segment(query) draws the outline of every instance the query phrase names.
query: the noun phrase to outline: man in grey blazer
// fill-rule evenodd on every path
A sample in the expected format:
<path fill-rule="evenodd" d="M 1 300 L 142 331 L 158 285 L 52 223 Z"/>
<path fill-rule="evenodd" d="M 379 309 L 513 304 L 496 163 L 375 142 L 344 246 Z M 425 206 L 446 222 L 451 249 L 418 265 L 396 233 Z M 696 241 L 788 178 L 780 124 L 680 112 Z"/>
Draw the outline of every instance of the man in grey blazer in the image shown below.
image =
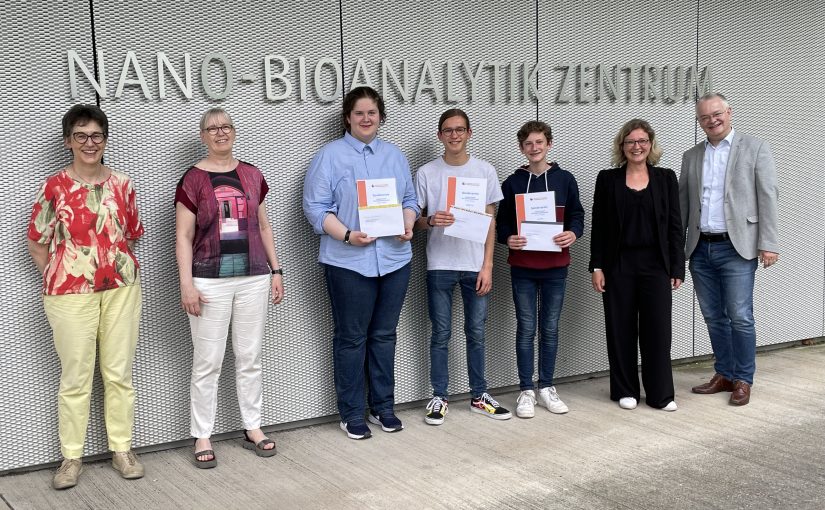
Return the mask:
<path fill-rule="evenodd" d="M 687 228 L 686 255 L 700 307 L 706 323 L 715 357 L 715 374 L 708 383 L 692 388 L 693 393 L 712 394 L 724 391 L 732 392 L 729 403 L 742 406 L 749 402 L 755 367 L 756 336 L 753 314 L 753 287 L 759 258 L 766 269 L 778 260 L 777 217 L 778 190 L 774 160 L 766 143 L 754 137 L 736 132 L 731 125 L 732 110 L 724 96 L 715 92 L 701 96 L 696 105 L 696 118 L 708 138 L 684 153 L 679 181 L 682 222 Z"/>

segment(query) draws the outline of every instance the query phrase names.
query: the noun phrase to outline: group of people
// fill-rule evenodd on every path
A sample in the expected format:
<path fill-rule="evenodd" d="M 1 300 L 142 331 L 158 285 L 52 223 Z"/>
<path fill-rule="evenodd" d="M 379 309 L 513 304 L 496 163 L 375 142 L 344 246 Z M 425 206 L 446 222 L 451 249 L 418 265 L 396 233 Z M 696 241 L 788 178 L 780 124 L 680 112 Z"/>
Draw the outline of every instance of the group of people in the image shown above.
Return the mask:
<path fill-rule="evenodd" d="M 584 214 L 575 177 L 547 157 L 554 143 L 550 125 L 537 121 L 526 122 L 517 133 L 518 146 L 527 161 L 500 185 L 494 166 L 466 152 L 473 133 L 467 113 L 450 108 L 439 118 L 437 136 L 444 148 L 443 155 L 419 168 L 413 180 L 408 161 L 398 147 L 376 136 L 387 115 L 383 98 L 370 87 L 357 87 L 344 95 L 342 114 L 344 136 L 325 145 L 312 159 L 305 178 L 302 210 L 320 240 L 319 256 L 332 309 L 334 378 L 341 429 L 352 439 L 370 438 L 369 422 L 390 433 L 404 429 L 394 410 L 396 328 L 410 279 L 413 232 L 427 231 L 427 297 L 431 324 L 430 375 L 432 394 L 423 417 L 429 425 L 442 425 L 449 411 L 449 356 L 454 288 L 461 290 L 471 411 L 501 421 L 513 415 L 489 393 L 485 373 L 485 325 L 493 279 L 494 242 L 507 245 L 516 321 L 515 341 L 520 393 L 515 403 L 517 417 L 533 418 L 537 403 L 558 415 L 569 411 L 553 386 L 559 325 L 570 261 L 570 247 L 584 234 Z M 731 392 L 730 404 L 747 405 L 755 369 L 755 335 L 752 305 L 757 258 L 767 267 L 778 261 L 776 171 L 765 143 L 732 130 L 730 105 L 721 94 L 707 94 L 696 103 L 697 120 L 708 138 L 683 154 L 681 176 L 656 166 L 662 154 L 654 129 L 645 120 L 633 119 L 621 127 L 613 142 L 612 168 L 599 172 L 594 195 L 589 266 L 593 288 L 603 296 L 610 376 L 610 398 L 626 409 L 634 409 L 641 397 L 637 361 L 640 350 L 646 404 L 667 411 L 677 410 L 671 367 L 671 293 L 684 281 L 686 255 L 716 357 L 714 377 L 694 393 Z M 58 394 L 59 432 L 63 461 L 52 482 L 56 490 L 75 486 L 80 475 L 95 359 L 99 351 L 108 439 L 115 469 L 126 479 L 142 478 L 145 469 L 131 450 L 134 398 L 131 373 L 141 307 L 139 267 L 133 248 L 144 232 L 131 179 L 102 163 L 109 132 L 107 116 L 96 106 L 75 105 L 63 117 L 63 142 L 72 153 L 72 163 L 47 179 L 38 192 L 28 229 L 29 251 L 43 277 L 44 306 L 62 368 Z M 217 403 L 217 386 L 230 324 L 245 447 L 263 458 L 276 454 L 275 443 L 261 431 L 262 380 L 261 347 L 269 300 L 278 305 L 284 297 L 283 274 L 265 204 L 269 188 L 260 169 L 233 156 L 236 128 L 226 110 L 212 107 L 201 116 L 200 136 L 208 155 L 183 173 L 175 192 L 177 257 L 182 307 L 189 317 L 193 346 L 190 407 L 195 466 L 208 469 L 218 464 L 211 442 Z M 362 222 L 369 186 L 377 186 L 399 215 L 395 234 L 374 237 Z M 472 238 L 454 233 L 462 206 L 487 217 L 486 230 Z M 526 228 L 532 224 L 553 233 L 550 248 Z M 456 182 L 472 190 L 457 206 Z M 538 339 L 538 381 L 534 380 L 536 335 Z"/>

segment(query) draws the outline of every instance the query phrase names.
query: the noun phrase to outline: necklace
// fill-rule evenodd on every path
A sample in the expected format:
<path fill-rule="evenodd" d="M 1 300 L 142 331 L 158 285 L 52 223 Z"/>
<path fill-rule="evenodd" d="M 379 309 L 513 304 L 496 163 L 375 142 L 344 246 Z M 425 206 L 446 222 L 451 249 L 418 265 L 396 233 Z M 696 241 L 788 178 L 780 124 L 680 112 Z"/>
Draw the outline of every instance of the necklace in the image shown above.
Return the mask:
<path fill-rule="evenodd" d="M 90 180 L 78 173 L 73 162 L 70 167 L 70 170 L 73 178 L 82 182 L 88 185 L 94 186 L 98 185 L 102 183 L 104 174 L 106 173 L 106 169 L 103 165 L 99 165 L 97 170 Z"/>

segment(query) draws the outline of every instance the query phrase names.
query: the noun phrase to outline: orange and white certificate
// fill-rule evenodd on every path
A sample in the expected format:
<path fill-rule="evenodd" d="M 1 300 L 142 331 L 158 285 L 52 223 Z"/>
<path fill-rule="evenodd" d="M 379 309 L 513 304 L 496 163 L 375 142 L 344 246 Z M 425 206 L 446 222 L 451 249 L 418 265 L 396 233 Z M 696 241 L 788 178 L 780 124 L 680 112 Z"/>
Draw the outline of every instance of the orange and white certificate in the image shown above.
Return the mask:
<path fill-rule="evenodd" d="M 447 198 L 446 209 L 449 213 L 452 206 L 456 206 L 464 209 L 485 212 L 487 191 L 487 178 L 477 178 L 449 176 L 447 179 Z"/>
<path fill-rule="evenodd" d="M 444 229 L 444 235 L 455 237 L 483 244 L 486 240 L 492 216 L 486 213 L 487 178 L 476 178 L 448 176 L 447 181 L 447 197 L 446 210 L 454 215 L 454 223 Z"/>
<path fill-rule="evenodd" d="M 562 251 L 552 238 L 563 230 L 563 224 L 556 221 L 555 193 L 552 191 L 542 192 L 519 194 L 515 195 L 518 235 L 527 238 L 527 243 L 523 249 L 531 251 Z"/>
<path fill-rule="evenodd" d="M 358 210 L 360 230 L 371 237 L 381 237 L 405 234 L 402 207 L 398 200 L 396 189 L 395 178 L 387 178 L 385 179 L 369 179 L 356 181 L 358 197 Z"/>

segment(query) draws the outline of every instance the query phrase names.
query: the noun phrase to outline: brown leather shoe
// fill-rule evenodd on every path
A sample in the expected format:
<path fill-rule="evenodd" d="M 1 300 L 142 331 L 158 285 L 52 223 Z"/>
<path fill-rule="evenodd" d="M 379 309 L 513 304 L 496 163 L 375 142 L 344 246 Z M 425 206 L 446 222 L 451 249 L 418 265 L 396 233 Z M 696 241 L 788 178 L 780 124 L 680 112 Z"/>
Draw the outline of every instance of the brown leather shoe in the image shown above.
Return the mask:
<path fill-rule="evenodd" d="M 737 380 L 733 384 L 734 388 L 729 401 L 730 404 L 740 406 L 745 405 L 749 403 L 751 386 L 745 382 Z"/>
<path fill-rule="evenodd" d="M 709 382 L 692 388 L 692 393 L 703 394 L 714 394 L 725 391 L 728 392 L 733 391 L 734 387 L 733 382 L 721 375 L 717 373 L 710 379 Z"/>

